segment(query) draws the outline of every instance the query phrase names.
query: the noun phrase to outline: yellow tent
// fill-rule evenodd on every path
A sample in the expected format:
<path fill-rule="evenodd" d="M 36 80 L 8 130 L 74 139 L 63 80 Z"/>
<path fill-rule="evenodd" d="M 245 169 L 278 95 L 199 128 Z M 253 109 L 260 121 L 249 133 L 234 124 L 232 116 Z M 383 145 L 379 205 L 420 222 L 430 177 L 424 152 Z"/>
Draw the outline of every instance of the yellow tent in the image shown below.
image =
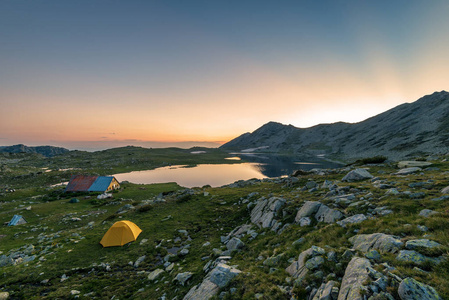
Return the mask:
<path fill-rule="evenodd" d="M 136 240 L 138 236 L 142 231 L 137 225 L 129 221 L 119 221 L 114 223 L 106 233 L 103 237 L 100 243 L 103 247 L 118 246 L 122 246 L 125 244 Z"/>

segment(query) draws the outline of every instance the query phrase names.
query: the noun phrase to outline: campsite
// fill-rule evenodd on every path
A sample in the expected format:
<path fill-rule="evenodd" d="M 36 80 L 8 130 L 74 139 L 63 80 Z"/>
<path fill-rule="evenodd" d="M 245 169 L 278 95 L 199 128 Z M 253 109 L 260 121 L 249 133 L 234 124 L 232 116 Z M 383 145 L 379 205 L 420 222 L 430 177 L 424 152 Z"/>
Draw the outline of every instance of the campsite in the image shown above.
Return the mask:
<path fill-rule="evenodd" d="M 3 178 L 10 178 L 8 190 L 0 195 L 0 222 L 8 224 L 15 215 L 20 215 L 28 223 L 0 227 L 0 291 L 8 294 L 10 299 L 53 299 L 57 298 L 118 299 L 191 299 L 197 298 L 202 283 L 215 288 L 207 292 L 223 299 L 304 299 L 312 287 L 318 289 L 324 281 L 331 278 L 335 288 L 343 289 L 346 270 L 355 255 L 363 257 L 369 254 L 352 248 L 353 237 L 379 233 L 396 237 L 399 249 L 383 252 L 370 261 L 387 283 L 387 290 L 378 292 L 391 294 L 398 299 L 399 279 L 411 278 L 436 290 L 443 299 L 449 297 L 449 289 L 447 232 L 444 228 L 448 226 L 447 181 L 449 165 L 447 156 L 434 157 L 426 163 L 414 162 L 425 166 L 418 172 L 395 175 L 406 170 L 393 161 L 371 164 L 369 160 L 337 169 L 301 172 L 293 176 L 240 181 L 218 188 L 205 187 L 185 188 L 174 183 L 156 184 L 136 184 L 120 181 L 120 187 L 110 192 L 111 197 L 98 197 L 102 192 L 65 192 L 66 187 L 54 185 L 56 180 L 68 180 L 75 174 L 109 174 L 82 167 L 83 161 L 73 162 L 73 170 L 66 170 L 35 173 L 36 164 L 46 164 L 47 158 L 37 158 L 32 154 L 3 155 L 3 164 L 8 166 L 8 172 L 3 171 Z M 132 222 L 142 231 L 132 239 L 118 246 L 104 247 L 100 243 L 112 226 L 123 221 Z M 299 219 L 297 215 L 309 201 L 320 201 L 352 221 L 338 222 L 317 218 Z M 310 260 L 318 263 L 301 279 L 289 273 L 289 267 L 299 255 L 309 249 L 317 249 L 333 259 L 320 262 L 315 256 Z M 343 181 L 347 175 L 359 168 L 367 169 L 377 180 Z M 407 253 L 410 241 L 426 241 L 431 247 L 412 248 L 417 257 L 399 258 L 398 253 Z M 211 285 L 208 278 L 217 273 L 226 281 Z M 128 157 L 129 148 L 114 151 L 118 159 Z M 280 208 L 278 213 L 269 213 L 264 202 Z M 373 293 L 374 279 L 366 279 L 365 286 L 372 286 L 368 292 Z M 17 175 L 25 170 L 36 175 Z"/>

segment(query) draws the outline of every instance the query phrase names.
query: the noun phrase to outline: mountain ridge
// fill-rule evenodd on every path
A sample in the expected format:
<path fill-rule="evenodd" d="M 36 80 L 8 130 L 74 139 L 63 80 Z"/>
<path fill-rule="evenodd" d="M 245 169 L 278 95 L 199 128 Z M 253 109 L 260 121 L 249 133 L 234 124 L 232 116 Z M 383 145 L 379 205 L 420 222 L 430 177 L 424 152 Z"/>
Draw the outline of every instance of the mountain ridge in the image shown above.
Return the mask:
<path fill-rule="evenodd" d="M 427 154 L 439 154 L 449 152 L 449 93 L 445 90 L 424 96 L 411 103 L 404 103 L 384 112 L 357 123 L 350 123 L 340 122 L 328 124 L 320 124 L 307 128 L 300 128 L 271 121 L 265 124 L 251 133 L 246 133 L 224 144 L 219 148 L 229 150 L 240 150 L 251 148 L 268 147 L 267 151 L 272 152 L 314 156 L 319 154 L 348 159 L 360 158 L 369 156 L 384 155 L 396 159 Z"/>
<path fill-rule="evenodd" d="M 51 157 L 62 154 L 71 151 L 65 148 L 52 146 L 39 146 L 31 147 L 21 144 L 16 144 L 18 145 L 6 146 L 0 146 L 0 152 L 13 153 L 35 153 L 40 154 L 47 157 Z"/>

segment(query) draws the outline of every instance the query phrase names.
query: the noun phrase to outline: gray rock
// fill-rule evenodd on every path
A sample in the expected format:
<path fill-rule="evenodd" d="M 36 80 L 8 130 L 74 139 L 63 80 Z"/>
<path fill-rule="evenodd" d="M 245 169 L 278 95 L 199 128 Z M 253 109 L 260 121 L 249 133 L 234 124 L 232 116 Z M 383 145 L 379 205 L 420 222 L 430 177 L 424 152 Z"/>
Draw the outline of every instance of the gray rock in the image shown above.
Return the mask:
<path fill-rule="evenodd" d="M 307 269 L 312 270 L 318 269 L 324 262 L 324 258 L 321 256 L 316 256 L 306 261 L 305 266 Z"/>
<path fill-rule="evenodd" d="M 317 201 L 306 201 L 298 212 L 295 218 L 295 222 L 298 223 L 302 219 L 300 218 L 308 217 L 312 216 L 315 212 L 316 213 L 321 205 L 321 203 Z"/>
<path fill-rule="evenodd" d="M 441 190 L 441 193 L 445 194 L 449 194 L 449 186 L 446 187 Z"/>
<path fill-rule="evenodd" d="M 300 253 L 297 261 L 295 261 L 288 267 L 284 270 L 288 273 L 294 278 L 301 280 L 305 277 L 308 272 L 309 269 L 305 267 L 306 261 L 307 258 L 311 257 L 320 256 L 325 254 L 325 250 L 321 248 L 316 246 L 312 246 L 312 247 Z"/>
<path fill-rule="evenodd" d="M 329 207 L 323 204 L 322 204 L 315 215 L 315 217 L 318 222 L 333 223 L 343 218 L 343 214 L 339 211 L 334 209 L 330 209 Z"/>
<path fill-rule="evenodd" d="M 186 248 L 182 249 L 178 254 L 180 256 L 184 256 L 188 254 L 189 252 L 190 251 Z"/>
<path fill-rule="evenodd" d="M 366 179 L 370 179 L 374 177 L 374 176 L 369 173 L 366 169 L 362 169 L 361 168 L 350 171 L 346 176 L 343 177 L 342 181 L 352 182 L 357 181 L 365 180 Z"/>
<path fill-rule="evenodd" d="M 205 278 L 201 284 L 194 287 L 185 295 L 184 300 L 209 299 L 216 295 L 219 289 L 224 287 L 228 285 L 231 280 L 241 272 L 238 270 L 225 264 L 219 263 Z"/>
<path fill-rule="evenodd" d="M 405 247 L 409 250 L 413 250 L 423 248 L 432 248 L 439 247 L 442 245 L 438 243 L 437 242 L 426 239 L 419 239 L 417 240 L 411 240 L 407 241 Z"/>
<path fill-rule="evenodd" d="M 343 227 L 346 227 L 347 224 L 355 224 L 360 223 L 367 219 L 367 217 L 363 214 L 356 214 L 358 215 L 354 215 L 350 217 L 349 217 L 337 222 L 337 224 Z"/>
<path fill-rule="evenodd" d="M 182 273 L 178 273 L 174 280 L 175 281 L 176 281 L 180 284 L 184 286 L 187 281 L 192 277 L 193 273 L 189 272 L 184 272 Z"/>
<path fill-rule="evenodd" d="M 358 257 L 354 257 L 349 263 L 346 269 L 345 274 L 342 280 L 340 291 L 338 296 L 338 300 L 363 300 L 364 298 L 360 291 L 362 287 L 364 282 L 368 279 L 368 273 L 367 268 L 372 266 L 371 265 L 368 259 Z"/>
<path fill-rule="evenodd" d="M 428 209 L 424 209 L 420 211 L 419 216 L 427 217 L 438 214 L 438 212 Z"/>
<path fill-rule="evenodd" d="M 145 260 L 146 256 L 145 255 L 140 257 L 139 257 L 134 264 L 135 269 L 136 268 L 139 267 L 140 264 Z"/>
<path fill-rule="evenodd" d="M 398 167 L 401 169 L 403 168 L 418 167 L 426 167 L 431 165 L 433 164 L 429 162 L 419 161 L 401 161 L 398 163 Z"/>
<path fill-rule="evenodd" d="M 279 264 L 280 259 L 283 257 L 283 254 L 278 254 L 280 255 L 273 256 L 266 259 L 262 264 L 268 266 L 273 267 Z"/>
<path fill-rule="evenodd" d="M 396 258 L 398 260 L 418 265 L 422 264 L 426 262 L 429 262 L 437 264 L 441 262 L 443 258 L 435 258 L 426 256 L 413 250 L 401 250 Z"/>
<path fill-rule="evenodd" d="M 278 197 L 272 197 L 269 199 L 265 199 L 263 198 L 259 200 L 254 208 L 251 212 L 251 222 L 262 228 L 270 228 L 273 224 L 273 220 L 280 210 L 281 207 L 285 204 L 286 200 Z"/>
<path fill-rule="evenodd" d="M 418 171 L 422 171 L 423 170 L 419 167 L 409 167 L 411 168 L 406 168 L 402 169 L 395 173 L 393 174 L 396 175 L 408 175 L 414 173 Z"/>
<path fill-rule="evenodd" d="M 9 292 L 0 292 L 0 300 L 7 300 L 9 297 Z"/>
<path fill-rule="evenodd" d="M 336 282 L 331 280 L 326 283 L 322 283 L 321 285 L 316 292 L 312 300 L 333 300 L 334 298 L 332 292 L 333 288 L 339 283 Z"/>
<path fill-rule="evenodd" d="M 372 234 L 362 234 L 351 237 L 349 240 L 354 246 L 353 247 L 358 250 L 365 252 L 367 252 L 372 249 L 378 250 L 382 253 L 390 252 L 393 253 L 397 252 L 402 246 L 404 244 L 400 240 L 392 236 L 381 233 L 376 233 Z"/>
<path fill-rule="evenodd" d="M 435 290 L 435 289 L 412 278 L 408 277 L 403 280 L 400 284 L 398 290 L 399 297 L 403 300 L 438 300 L 442 299 Z"/>
<path fill-rule="evenodd" d="M 243 248 L 244 247 L 244 243 L 239 239 L 235 237 L 233 237 L 226 245 L 227 249 L 232 251 L 233 250 L 238 250 Z"/>
<path fill-rule="evenodd" d="M 311 224 L 311 219 L 308 217 L 302 217 L 298 222 L 301 227 L 308 226 Z"/>
<path fill-rule="evenodd" d="M 365 254 L 365 257 L 372 260 L 380 260 L 381 258 L 381 256 L 377 250 L 371 249 L 373 250 L 371 250 Z"/>

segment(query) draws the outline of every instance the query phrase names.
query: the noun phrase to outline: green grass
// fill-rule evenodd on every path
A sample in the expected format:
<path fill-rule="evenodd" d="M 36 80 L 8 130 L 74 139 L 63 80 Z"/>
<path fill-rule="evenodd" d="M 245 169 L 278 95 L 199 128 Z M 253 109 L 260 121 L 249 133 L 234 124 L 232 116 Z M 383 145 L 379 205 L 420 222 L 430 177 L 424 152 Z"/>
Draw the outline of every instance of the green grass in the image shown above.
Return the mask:
<path fill-rule="evenodd" d="M 73 204 L 68 202 L 74 195 L 60 193 L 60 189 L 42 187 L 40 183 L 55 180 L 51 171 L 36 176 L 43 176 L 34 185 L 26 179 L 15 179 L 7 185 L 17 185 L 16 192 L 0 195 L 0 223 L 8 222 L 14 213 L 23 215 L 29 224 L 0 228 L 0 250 L 4 255 L 33 243 L 42 260 L 36 259 L 26 264 L 1 267 L 0 278 L 0 291 L 10 291 L 13 299 L 45 299 L 68 298 L 71 290 L 79 290 L 82 295 L 90 293 L 98 299 L 109 299 L 115 295 L 121 298 L 156 299 L 165 294 L 167 299 L 182 298 L 192 286 L 201 282 L 204 276 L 203 266 L 210 260 L 214 260 L 213 248 L 224 249 L 219 237 L 226 235 L 236 227 L 250 222 L 249 210 L 243 201 L 252 191 L 260 194 L 249 201 L 263 197 L 279 196 L 287 200 L 280 221 L 284 224 L 293 222 L 297 211 L 305 201 L 320 201 L 332 207 L 333 201 L 323 196 L 328 192 L 322 189 L 312 193 L 296 190 L 310 179 L 322 184 L 324 180 L 339 181 L 346 173 L 338 173 L 321 176 L 310 174 L 299 178 L 299 183 L 289 187 L 274 183 L 261 183 L 241 188 L 196 188 L 193 195 L 177 199 L 176 192 L 184 189 L 174 183 L 144 185 L 124 183 L 120 190 L 113 193 L 114 199 L 96 200 L 94 196 L 86 200 L 84 195 L 75 195 L 81 201 Z M 439 171 L 426 171 L 425 175 L 395 176 L 395 165 L 369 166 L 371 173 L 392 184 L 401 191 L 426 192 L 424 199 L 411 199 L 401 196 L 385 195 L 386 190 L 380 190 L 367 181 L 358 183 L 337 183 L 341 187 L 360 190 L 362 194 L 373 193 L 372 200 L 366 200 L 375 207 L 386 206 L 395 213 L 343 228 L 335 224 L 318 223 L 314 220 L 311 226 L 292 225 L 279 235 L 268 229 L 258 230 L 258 236 L 251 241 L 247 235 L 241 239 L 245 244 L 243 251 L 234 254 L 230 263 L 243 272 L 221 291 L 228 292 L 224 299 L 252 299 L 260 292 L 264 299 L 291 299 L 277 286 L 290 286 L 299 299 L 307 294 L 303 286 L 292 286 L 285 271 L 291 258 L 297 259 L 298 255 L 313 245 L 336 252 L 341 264 L 326 261 L 321 270 L 327 275 L 333 272 L 337 278 L 343 277 L 349 259 L 340 258 L 345 250 L 352 247 L 349 238 L 355 235 L 381 232 L 398 236 L 404 241 L 423 238 L 428 234 L 428 238 L 443 244 L 439 249 L 421 251 L 430 256 L 447 256 L 449 249 L 449 202 L 430 200 L 440 195 L 439 190 L 449 184 L 445 172 L 449 170 L 449 162 L 438 162 Z M 427 264 L 419 267 L 431 273 L 419 272 L 413 265 L 397 262 L 395 254 L 382 254 L 382 262 L 387 262 L 397 269 L 392 272 L 402 277 L 410 276 L 435 288 L 443 299 L 449 298 L 449 264 L 447 260 L 438 266 Z M 120 220 L 131 220 L 143 230 L 136 241 L 122 247 L 103 248 L 98 242 L 113 223 Z M 173 272 L 165 272 L 157 282 L 148 282 L 148 273 L 157 268 L 162 268 L 161 263 L 169 248 L 190 243 L 189 253 L 183 258 L 176 257 L 172 260 L 175 265 Z M 128 148 L 104 152 L 98 157 L 113 159 L 116 151 L 119 169 L 134 155 L 146 163 L 140 149 Z M 154 150 L 158 163 L 188 163 L 189 153 L 185 152 L 178 158 L 171 160 L 167 156 L 177 156 L 180 149 L 171 149 L 169 154 Z M 16 174 L 43 164 L 51 164 L 52 160 L 47 159 L 27 165 L 27 156 L 20 156 L 23 165 L 7 167 Z M 84 168 L 88 156 L 91 165 L 96 165 L 95 159 L 84 153 L 72 153 L 71 161 Z M 185 287 L 173 282 L 176 274 L 188 271 L 194 274 Z M 341 205 L 339 209 L 351 214 L 366 213 L 369 206 L 351 207 Z M 430 178 L 435 181 L 427 188 L 409 188 L 409 183 L 426 181 Z M 441 214 L 428 218 L 418 216 L 419 211 L 425 208 L 436 210 Z M 317 288 L 321 281 L 311 272 L 303 282 Z M 122 214 L 117 213 L 118 208 L 129 203 L 142 208 Z M 270 267 L 263 265 L 264 259 L 282 254 L 277 265 Z M 150 204 L 145 200 L 154 200 L 160 193 L 166 194 L 166 202 Z M 145 259 L 137 269 L 128 264 L 144 255 Z M 217 152 L 202 160 L 218 161 L 221 154 Z M 426 225 L 430 230 L 424 233 L 418 230 L 417 225 Z M 303 244 L 292 246 L 301 236 L 306 240 Z M 89 168 L 82 170 L 88 173 L 101 169 Z M 100 263 L 109 264 L 111 270 L 107 271 Z M 237 288 L 234 295 L 229 294 L 229 288 Z M 188 237 L 177 231 L 187 229 Z M 63 274 L 69 277 L 66 281 L 60 282 Z M 71 221 L 71 217 L 79 217 L 82 221 Z M 37 242 L 44 235 L 50 238 Z M 43 249 L 47 249 L 45 255 L 40 254 Z M 202 246 L 209 241 L 211 246 Z M 149 241 L 140 245 L 145 238 Z M 86 226 L 93 221 L 93 227 Z M 45 278 L 49 283 L 42 283 Z"/>

